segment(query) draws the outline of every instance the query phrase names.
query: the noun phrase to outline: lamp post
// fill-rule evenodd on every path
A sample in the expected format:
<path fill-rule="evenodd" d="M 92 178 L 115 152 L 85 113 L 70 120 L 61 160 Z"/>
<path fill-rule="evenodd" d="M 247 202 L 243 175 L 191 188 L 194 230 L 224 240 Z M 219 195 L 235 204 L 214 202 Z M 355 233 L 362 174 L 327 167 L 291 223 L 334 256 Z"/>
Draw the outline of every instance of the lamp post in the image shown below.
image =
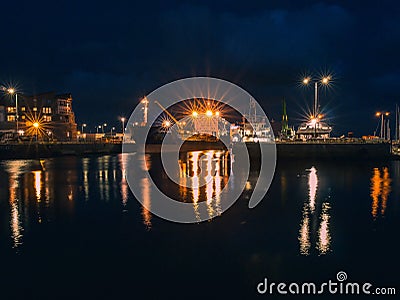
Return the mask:
<path fill-rule="evenodd" d="M 34 127 L 35 132 L 36 142 L 38 142 L 38 131 L 40 126 L 39 122 L 35 122 L 31 125 Z"/>
<path fill-rule="evenodd" d="M 127 120 L 123 117 L 120 118 L 120 119 L 122 123 L 122 132 L 124 135 L 125 129 L 125 120 Z"/>
<path fill-rule="evenodd" d="M 15 109 L 16 125 L 16 130 L 18 136 L 19 125 L 18 118 L 19 117 L 18 112 L 18 95 L 17 91 L 13 88 L 10 88 L 6 89 L 7 93 L 11 95 L 11 98 L 15 93 Z"/>
<path fill-rule="evenodd" d="M 375 113 L 376 117 L 380 117 L 381 126 L 380 133 L 380 137 L 381 139 L 385 139 L 385 125 L 384 118 L 389 116 L 391 114 L 388 112 L 382 112 L 380 111 Z M 388 139 L 391 137 L 387 137 Z"/>
<path fill-rule="evenodd" d="M 115 130 L 115 127 L 112 127 L 110 132 L 112 137 L 113 134 L 113 130 Z"/>
<path fill-rule="evenodd" d="M 315 80 L 310 76 L 303 78 L 302 83 L 302 84 L 307 86 L 308 85 L 313 82 L 314 82 L 314 97 L 313 114 L 311 118 L 311 122 L 314 126 L 314 130 L 315 138 L 317 135 L 317 123 L 319 122 L 319 118 L 317 117 L 321 114 L 319 114 L 318 101 L 318 85 L 321 85 L 328 86 L 331 80 L 332 79 L 330 75 L 326 75 L 328 76 L 323 76 L 322 78 Z"/>
<path fill-rule="evenodd" d="M 88 125 L 86 124 L 82 124 L 81 128 L 81 132 L 83 135 L 84 132 L 84 128 Z"/>
<path fill-rule="evenodd" d="M 102 132 L 105 133 L 105 131 L 104 127 L 108 126 L 107 125 L 107 123 L 104 123 L 102 126 Z"/>

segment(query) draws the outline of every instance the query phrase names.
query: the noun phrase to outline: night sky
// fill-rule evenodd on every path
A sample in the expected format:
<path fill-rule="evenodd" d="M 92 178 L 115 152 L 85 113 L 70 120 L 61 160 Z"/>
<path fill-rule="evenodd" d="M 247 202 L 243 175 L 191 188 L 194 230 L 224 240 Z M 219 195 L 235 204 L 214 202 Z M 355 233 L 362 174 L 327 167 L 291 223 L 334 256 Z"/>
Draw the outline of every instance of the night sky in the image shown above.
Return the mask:
<path fill-rule="evenodd" d="M 28 94 L 47 91 L 72 92 L 74 99 L 74 107 L 78 123 L 88 123 L 93 130 L 95 125 L 103 122 L 118 125 L 118 116 L 128 116 L 143 95 L 168 82 L 191 76 L 212 76 L 234 82 L 247 90 L 261 103 L 270 119 L 280 119 L 282 97 L 287 98 L 289 122 L 297 127 L 305 103 L 312 103 L 313 91 L 298 86 L 303 73 L 319 74 L 331 72 L 334 80 L 332 88 L 320 93 L 321 104 L 327 109 L 336 136 L 353 130 L 355 135 L 372 134 L 378 121 L 374 114 L 377 110 L 394 111 L 396 102 L 400 103 L 400 91 L 398 87 L 400 80 L 400 5 L 394 1 L 274 1 L 242 2 L 224 1 L 136 1 L 92 1 L 15 1 L 2 1 L 0 23 L 2 35 L 0 80 L 4 84 L 11 82 L 18 83 L 19 90 Z"/>

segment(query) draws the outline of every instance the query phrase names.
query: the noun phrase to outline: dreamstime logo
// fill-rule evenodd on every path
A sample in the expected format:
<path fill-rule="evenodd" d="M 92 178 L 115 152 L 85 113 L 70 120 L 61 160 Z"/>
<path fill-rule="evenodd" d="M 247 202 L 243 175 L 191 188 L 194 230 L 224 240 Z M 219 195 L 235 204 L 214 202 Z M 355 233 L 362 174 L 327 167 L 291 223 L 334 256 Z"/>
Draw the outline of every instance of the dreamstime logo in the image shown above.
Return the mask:
<path fill-rule="evenodd" d="M 339 271 L 341 272 L 338 272 L 336 276 L 338 281 L 342 282 L 343 281 L 347 280 L 347 274 L 343 271 Z"/>
<path fill-rule="evenodd" d="M 257 286 L 257 292 L 260 294 L 273 294 L 275 293 L 285 295 L 287 294 L 298 295 L 325 294 L 324 293 L 344 295 L 358 295 L 362 294 L 367 295 L 396 295 L 396 288 L 392 287 L 375 287 L 370 283 L 366 282 L 362 283 L 352 282 L 344 282 L 348 279 L 346 273 L 343 271 L 339 271 L 336 275 L 337 282 L 334 280 L 329 280 L 320 284 L 309 282 L 298 283 L 294 282 L 288 283 L 283 282 L 277 283 L 268 281 L 266 277 L 263 282 L 260 282 Z"/>
<path fill-rule="evenodd" d="M 147 209 L 157 216 L 172 221 L 182 223 L 195 223 L 213 218 L 207 212 L 207 203 L 203 201 L 197 203 L 197 212 L 193 212 L 193 203 L 187 203 L 174 200 L 161 191 L 150 175 L 144 159 L 146 151 L 146 142 L 151 127 L 156 121 L 158 117 L 164 113 L 163 107 L 168 108 L 183 101 L 197 99 L 212 100 L 229 106 L 243 116 L 249 113 L 249 100 L 254 98 L 247 92 L 238 86 L 224 80 L 206 77 L 194 77 L 176 81 L 165 85 L 151 92 L 145 99 L 145 107 L 141 106 L 136 107 L 128 120 L 124 137 L 123 148 L 123 153 L 126 157 L 126 178 L 130 188 L 137 200 Z M 249 208 L 255 207 L 264 197 L 271 183 L 274 174 L 276 162 L 276 150 L 271 126 L 261 106 L 253 99 L 252 109 L 258 117 L 246 119 L 252 128 L 256 128 L 257 119 L 262 119 L 264 123 L 263 129 L 269 129 L 272 137 L 269 142 L 255 144 L 259 149 L 256 160 L 260 163 L 258 177 L 248 204 Z M 219 215 L 233 205 L 243 192 L 250 173 L 250 161 L 255 158 L 249 155 L 248 149 L 243 141 L 236 141 L 233 147 L 221 138 L 221 140 L 230 152 L 234 165 L 231 175 L 219 195 L 214 195 L 214 199 L 223 195 L 224 200 L 220 202 Z M 180 186 L 185 183 L 179 180 L 178 170 L 179 152 L 185 140 L 180 137 L 177 128 L 178 124 L 173 124 L 166 135 L 161 146 L 161 161 L 165 172 L 172 181 Z M 142 195 L 143 184 L 139 178 L 146 178 L 151 201 Z M 188 117 L 179 119 L 179 123 L 185 123 Z M 187 178 L 188 183 L 193 178 Z M 203 184 L 207 184 L 207 179 Z"/>

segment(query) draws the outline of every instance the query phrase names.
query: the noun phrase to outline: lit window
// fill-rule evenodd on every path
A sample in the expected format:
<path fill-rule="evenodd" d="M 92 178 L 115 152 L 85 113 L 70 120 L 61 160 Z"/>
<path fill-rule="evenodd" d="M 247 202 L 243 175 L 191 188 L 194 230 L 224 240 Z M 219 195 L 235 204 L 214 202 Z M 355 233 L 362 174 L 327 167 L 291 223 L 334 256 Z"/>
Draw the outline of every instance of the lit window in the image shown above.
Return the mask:
<path fill-rule="evenodd" d="M 23 120 L 25 120 L 26 116 L 25 118 L 25 115 L 22 115 L 21 118 Z"/>
<path fill-rule="evenodd" d="M 33 107 L 33 111 L 37 111 L 37 107 Z"/>
<path fill-rule="evenodd" d="M 21 111 L 24 112 L 26 111 L 26 107 L 22 106 L 24 107 L 21 107 Z"/>
<path fill-rule="evenodd" d="M 51 107 L 43 107 L 42 110 L 44 114 L 50 114 L 51 112 Z"/>
<path fill-rule="evenodd" d="M 10 113 L 15 113 L 15 107 L 7 107 L 7 112 Z"/>
<path fill-rule="evenodd" d="M 7 117 L 7 121 L 10 122 L 14 122 L 15 120 L 15 116 L 13 115 L 8 115 Z"/>

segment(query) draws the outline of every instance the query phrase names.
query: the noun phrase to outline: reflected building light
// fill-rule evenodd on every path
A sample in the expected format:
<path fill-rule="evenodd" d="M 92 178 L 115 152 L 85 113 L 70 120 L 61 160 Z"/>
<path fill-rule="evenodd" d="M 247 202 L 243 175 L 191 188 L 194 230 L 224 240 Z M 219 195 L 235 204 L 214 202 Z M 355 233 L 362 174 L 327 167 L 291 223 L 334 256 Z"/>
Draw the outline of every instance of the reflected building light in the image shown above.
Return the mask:
<path fill-rule="evenodd" d="M 98 184 L 100 196 L 100 200 L 104 200 L 104 195 L 105 185 L 103 173 L 104 169 L 104 157 L 101 157 L 97 159 L 98 171 L 98 176 L 99 186 Z"/>
<path fill-rule="evenodd" d="M 216 162 L 215 171 L 215 199 L 216 215 L 219 216 L 220 216 L 222 212 L 221 209 L 221 188 L 222 188 L 221 184 L 222 184 L 220 172 L 220 167 L 221 161 L 219 155 L 218 157 L 218 161 Z"/>
<path fill-rule="evenodd" d="M 180 196 L 183 201 L 186 202 L 187 196 L 187 174 L 186 170 L 187 166 L 187 163 L 182 161 L 183 160 L 179 160 L 180 170 L 180 182 L 179 186 Z"/>
<path fill-rule="evenodd" d="M 150 211 L 151 209 L 151 196 L 150 183 L 151 185 L 149 178 L 146 177 L 141 180 L 142 194 L 143 203 L 142 207 L 142 211 L 143 223 L 146 227 L 149 231 L 150 230 L 152 225 L 151 221 L 152 219 L 152 215 Z"/>
<path fill-rule="evenodd" d="M 4 169 L 8 172 L 9 176 L 9 193 L 10 215 L 10 226 L 11 236 L 13 243 L 13 248 L 17 248 L 22 245 L 23 231 L 23 227 L 21 219 L 19 194 L 19 178 L 22 172 L 25 162 L 17 160 L 15 161 L 8 161 L 4 163 Z"/>
<path fill-rule="evenodd" d="M 40 202 L 41 200 L 41 171 L 34 171 L 34 186 L 37 202 Z"/>
<path fill-rule="evenodd" d="M 198 168 L 198 164 L 199 156 L 200 152 L 193 152 L 191 158 L 192 171 L 191 169 L 189 174 L 193 174 L 192 179 L 192 185 L 193 203 L 193 207 L 196 218 L 200 221 L 199 209 L 199 205 L 198 203 L 200 194 L 199 185 Z"/>
<path fill-rule="evenodd" d="M 206 197 L 207 209 L 208 213 L 211 218 L 214 216 L 213 199 L 213 194 L 214 190 L 213 183 L 214 185 L 212 174 L 212 165 L 213 153 L 214 152 L 211 151 L 207 152 L 207 165 L 206 167 L 207 175 L 205 179 L 206 181 Z"/>
<path fill-rule="evenodd" d="M 69 187 L 69 192 L 67 197 L 69 201 L 73 201 L 73 189 L 71 185 Z"/>
<path fill-rule="evenodd" d="M 50 186 L 49 179 L 49 173 L 47 172 L 45 172 L 44 177 L 44 182 L 45 194 L 44 192 L 46 208 L 49 208 L 50 206 L 50 193 L 49 184 Z"/>
<path fill-rule="evenodd" d="M 88 201 L 89 199 L 89 187 L 88 174 L 88 170 L 84 169 L 83 172 L 83 184 L 85 197 L 85 201 Z"/>
<path fill-rule="evenodd" d="M 122 181 L 121 180 L 120 188 L 122 201 L 122 205 L 125 206 L 126 206 L 128 199 L 128 185 L 126 181 L 126 180 Z"/>
<path fill-rule="evenodd" d="M 319 251 L 320 255 L 327 254 L 330 249 L 331 239 L 329 225 L 329 221 L 330 217 L 329 212 L 330 207 L 329 203 L 323 203 L 322 206 L 322 210 L 320 218 L 321 220 L 320 226 L 318 232 L 318 239 L 317 248 Z"/>
<path fill-rule="evenodd" d="M 104 183 L 105 181 L 104 187 L 105 201 L 108 202 L 110 198 L 110 186 L 108 178 L 108 172 L 109 172 L 107 168 L 105 171 L 104 169 L 105 178 Z"/>
<path fill-rule="evenodd" d="M 373 174 L 371 178 L 371 188 L 370 195 L 372 199 L 372 208 L 371 213 L 374 219 L 377 217 L 378 208 L 379 204 L 379 197 L 381 193 L 381 180 L 380 171 L 377 167 L 373 169 Z"/>
<path fill-rule="evenodd" d="M 315 209 L 316 195 L 317 194 L 318 182 L 317 171 L 315 167 L 312 167 L 310 170 L 308 183 L 309 187 L 309 205 L 311 213 L 313 213 Z"/>
<path fill-rule="evenodd" d="M 381 197 L 381 207 L 380 212 L 383 217 L 385 213 L 387 206 L 387 201 L 391 191 L 391 183 L 392 181 L 390 177 L 389 171 L 387 167 L 383 167 L 381 172 L 379 168 L 374 168 L 372 173 L 370 191 L 370 195 L 372 200 L 372 204 L 371 213 L 374 220 L 378 217 L 379 205 L 380 199 Z"/>
<path fill-rule="evenodd" d="M 383 168 L 382 183 L 382 196 L 381 215 L 384 216 L 386 210 L 388 197 L 391 191 L 391 181 L 388 168 L 386 167 Z"/>
<path fill-rule="evenodd" d="M 89 183 L 88 179 L 89 171 L 89 165 L 90 161 L 89 158 L 83 158 L 82 160 L 83 178 L 83 185 L 85 201 L 87 202 L 89 199 Z"/>
<path fill-rule="evenodd" d="M 252 188 L 251 182 L 250 181 L 246 181 L 245 188 L 247 190 L 251 190 Z"/>
<path fill-rule="evenodd" d="M 150 171 L 151 167 L 151 159 L 149 154 L 145 154 L 144 156 L 144 160 L 142 160 L 142 170 L 144 171 L 148 171 L 146 172 Z"/>
<path fill-rule="evenodd" d="M 310 238 L 310 221 L 306 205 L 303 208 L 303 215 L 299 233 L 300 252 L 303 255 L 309 255 L 310 245 L 311 247 Z"/>
<path fill-rule="evenodd" d="M 22 244 L 22 235 L 23 227 L 22 227 L 20 214 L 18 204 L 17 192 L 19 187 L 17 179 L 10 176 L 9 185 L 9 189 L 10 217 L 10 221 L 11 235 L 13 242 L 13 248 L 17 248 L 18 246 Z"/>
<path fill-rule="evenodd" d="M 121 170 L 122 176 L 120 185 L 120 189 L 122 201 L 122 205 L 125 207 L 127 203 L 128 199 L 128 184 L 126 178 L 126 167 L 128 163 L 128 156 L 126 153 L 122 153 L 119 158 L 119 162 Z"/>
<path fill-rule="evenodd" d="M 381 196 L 382 192 L 381 185 L 382 187 L 382 181 L 380 171 L 378 168 L 374 168 L 371 186 L 371 196 L 373 200 L 372 207 L 372 214 L 374 218 L 376 218 L 378 213 L 379 203 L 379 197 Z"/>

